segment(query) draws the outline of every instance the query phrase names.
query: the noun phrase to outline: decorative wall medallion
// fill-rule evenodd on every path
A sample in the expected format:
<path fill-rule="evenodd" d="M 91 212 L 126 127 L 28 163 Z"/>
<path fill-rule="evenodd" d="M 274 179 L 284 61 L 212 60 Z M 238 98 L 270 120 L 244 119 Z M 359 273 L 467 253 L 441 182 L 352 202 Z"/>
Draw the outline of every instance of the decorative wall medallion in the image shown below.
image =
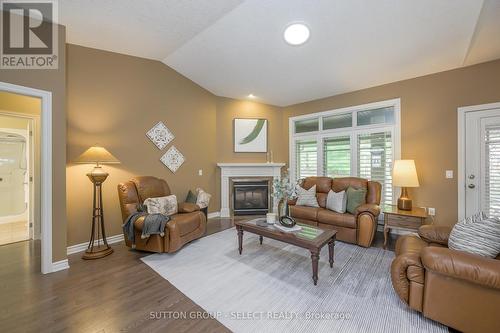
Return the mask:
<path fill-rule="evenodd" d="M 163 164 L 168 167 L 171 171 L 175 173 L 184 162 L 185 158 L 182 154 L 175 146 L 171 146 L 164 155 L 160 159 Z"/>
<path fill-rule="evenodd" d="M 161 150 L 167 146 L 174 138 L 174 136 L 172 133 L 166 126 L 162 121 L 160 121 L 152 128 L 146 133 L 147 137 Z"/>

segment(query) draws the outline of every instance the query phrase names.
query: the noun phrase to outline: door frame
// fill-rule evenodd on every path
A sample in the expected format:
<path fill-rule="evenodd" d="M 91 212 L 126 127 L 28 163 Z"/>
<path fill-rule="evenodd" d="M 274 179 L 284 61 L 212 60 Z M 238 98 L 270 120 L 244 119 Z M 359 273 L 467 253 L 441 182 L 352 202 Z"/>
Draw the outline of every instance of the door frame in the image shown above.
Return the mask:
<path fill-rule="evenodd" d="M 458 185 L 458 219 L 461 220 L 465 218 L 465 193 L 466 189 L 465 174 L 465 156 L 466 140 L 465 136 L 466 132 L 466 114 L 472 112 L 485 111 L 495 109 L 500 109 L 500 102 L 495 103 L 491 103 L 479 105 L 467 106 L 457 108 L 458 114 L 458 165 L 457 169 Z"/>
<path fill-rule="evenodd" d="M 41 98 L 41 111 L 40 120 L 41 124 L 40 143 L 40 149 L 41 161 L 40 165 L 41 171 L 40 187 L 41 231 L 41 272 L 45 274 L 53 272 L 57 270 L 68 268 L 53 264 L 52 249 L 53 245 L 52 240 L 52 92 L 4 82 L 0 82 L 0 91 L 2 91 L 34 97 Z"/>

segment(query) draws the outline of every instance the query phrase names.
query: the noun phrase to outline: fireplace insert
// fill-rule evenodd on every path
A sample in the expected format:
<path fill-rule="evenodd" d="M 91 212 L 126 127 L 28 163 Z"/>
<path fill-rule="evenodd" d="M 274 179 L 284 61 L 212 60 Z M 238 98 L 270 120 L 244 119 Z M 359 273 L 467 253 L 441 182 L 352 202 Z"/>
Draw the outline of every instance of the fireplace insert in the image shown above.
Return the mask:
<path fill-rule="evenodd" d="M 264 215 L 269 212 L 270 197 L 269 186 L 269 181 L 265 180 L 260 181 L 242 180 L 233 180 L 233 215 Z"/>

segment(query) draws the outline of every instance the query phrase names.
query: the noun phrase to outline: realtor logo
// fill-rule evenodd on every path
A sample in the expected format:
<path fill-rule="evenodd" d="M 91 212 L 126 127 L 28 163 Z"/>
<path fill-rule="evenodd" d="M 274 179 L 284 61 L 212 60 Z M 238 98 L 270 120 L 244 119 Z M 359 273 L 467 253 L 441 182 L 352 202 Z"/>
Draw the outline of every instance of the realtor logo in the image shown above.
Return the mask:
<path fill-rule="evenodd" d="M 57 2 L 53 0 L 40 0 L 36 1 L 18 0 L 0 0 L 0 5 L 2 21 L 1 28 L 1 55 L 0 68 L 5 69 L 58 69 L 58 61 L 57 52 L 58 48 L 57 19 Z"/>

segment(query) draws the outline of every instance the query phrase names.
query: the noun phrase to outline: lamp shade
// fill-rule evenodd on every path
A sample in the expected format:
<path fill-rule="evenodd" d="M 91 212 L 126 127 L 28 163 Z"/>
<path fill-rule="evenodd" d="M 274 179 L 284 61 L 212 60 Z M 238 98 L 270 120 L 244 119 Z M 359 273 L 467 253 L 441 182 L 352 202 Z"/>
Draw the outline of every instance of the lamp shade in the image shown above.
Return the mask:
<path fill-rule="evenodd" d="M 104 148 L 99 146 L 93 146 L 88 149 L 78 157 L 75 161 L 77 163 L 87 163 L 108 164 L 118 164 L 121 162 L 108 151 Z"/>
<path fill-rule="evenodd" d="M 419 187 L 419 183 L 415 165 L 414 160 L 396 160 L 394 164 L 393 173 L 393 185 L 400 187 Z"/>

